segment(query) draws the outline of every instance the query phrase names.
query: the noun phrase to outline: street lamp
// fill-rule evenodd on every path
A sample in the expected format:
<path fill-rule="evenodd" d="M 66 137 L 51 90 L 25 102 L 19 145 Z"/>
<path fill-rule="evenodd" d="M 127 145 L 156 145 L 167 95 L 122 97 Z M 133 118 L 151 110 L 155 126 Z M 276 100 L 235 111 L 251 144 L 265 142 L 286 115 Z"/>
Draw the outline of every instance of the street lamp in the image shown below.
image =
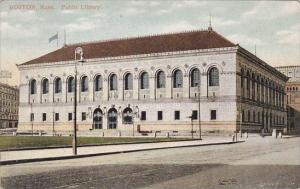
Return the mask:
<path fill-rule="evenodd" d="M 31 134 L 33 137 L 33 119 L 32 106 L 32 102 L 30 102 L 31 113 L 30 113 L 31 127 Z"/>
<path fill-rule="evenodd" d="M 53 117 L 52 128 L 53 136 L 55 136 L 55 124 L 56 118 L 55 114 L 56 114 L 55 110 L 56 102 L 54 102 L 53 105 Z"/>
<path fill-rule="evenodd" d="M 77 55 L 80 55 L 80 60 L 78 60 L 78 62 L 84 62 L 83 57 L 83 49 L 81 47 L 77 47 L 75 50 L 74 62 L 75 74 L 75 78 L 74 86 L 75 84 L 74 91 L 74 125 L 73 136 L 72 145 L 73 151 L 73 155 L 77 155 L 77 74 Z"/>
<path fill-rule="evenodd" d="M 202 136 L 200 135 L 202 135 L 201 130 L 201 121 L 200 106 L 200 82 L 199 80 L 198 87 L 198 105 L 199 119 L 198 118 L 199 124 L 199 139 L 202 140 Z M 200 76 L 199 77 L 200 79 Z"/>

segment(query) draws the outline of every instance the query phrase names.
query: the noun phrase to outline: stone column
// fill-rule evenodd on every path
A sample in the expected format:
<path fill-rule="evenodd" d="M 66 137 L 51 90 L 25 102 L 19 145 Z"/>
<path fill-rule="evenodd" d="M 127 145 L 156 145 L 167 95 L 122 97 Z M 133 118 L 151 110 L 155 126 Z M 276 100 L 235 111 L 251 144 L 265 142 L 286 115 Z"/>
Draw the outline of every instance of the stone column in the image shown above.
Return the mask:
<path fill-rule="evenodd" d="M 119 100 L 123 100 L 124 89 L 123 86 L 124 88 L 123 83 L 123 78 L 120 76 L 119 75 L 117 86 L 118 84 L 118 98 Z"/>
<path fill-rule="evenodd" d="M 155 99 L 155 77 L 154 76 L 150 76 L 149 79 L 149 85 L 150 99 Z"/>
<path fill-rule="evenodd" d="M 206 75 L 207 77 L 207 73 L 203 73 L 199 76 L 201 77 L 200 82 L 200 93 L 202 97 L 206 97 L 208 93 L 207 94 L 208 90 L 207 92 L 208 88 L 208 83 Z"/>
<path fill-rule="evenodd" d="M 36 80 L 36 94 L 35 103 L 41 103 L 42 99 L 41 93 L 42 95 L 41 81 L 40 80 Z"/>
<path fill-rule="evenodd" d="M 139 80 L 137 75 L 136 75 L 134 76 L 133 77 L 133 99 L 139 99 L 138 95 L 140 94 L 138 94 Z"/>
<path fill-rule="evenodd" d="M 88 101 L 90 101 L 90 102 L 94 100 L 94 84 L 92 76 L 91 77 L 89 80 L 88 89 Z"/>
<path fill-rule="evenodd" d="M 189 84 L 190 86 L 189 79 L 189 75 L 188 74 L 184 74 L 183 79 L 183 98 L 189 98 Z"/>
<path fill-rule="evenodd" d="M 108 84 L 108 80 L 109 79 L 105 78 L 103 80 L 103 101 L 107 101 L 108 99 L 109 88 Z"/>
<path fill-rule="evenodd" d="M 54 83 L 53 79 L 49 79 L 49 87 L 48 98 L 48 102 L 53 103 L 54 101 L 53 102 L 54 98 Z"/>
<path fill-rule="evenodd" d="M 166 87 L 165 85 L 166 89 L 166 98 L 172 98 L 172 77 L 173 76 L 169 75 L 167 76 L 166 77 Z"/>

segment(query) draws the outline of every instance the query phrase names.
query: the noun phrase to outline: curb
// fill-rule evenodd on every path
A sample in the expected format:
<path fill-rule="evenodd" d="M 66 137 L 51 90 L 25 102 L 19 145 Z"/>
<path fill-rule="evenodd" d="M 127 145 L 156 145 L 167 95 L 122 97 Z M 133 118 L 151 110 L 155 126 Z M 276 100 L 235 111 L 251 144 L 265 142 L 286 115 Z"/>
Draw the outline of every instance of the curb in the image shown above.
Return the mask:
<path fill-rule="evenodd" d="M 92 144 L 80 145 L 76 147 L 88 147 L 101 146 L 118 145 L 136 144 L 156 143 L 173 142 L 177 142 L 192 141 L 196 141 L 201 139 L 181 139 L 183 140 L 178 139 L 180 140 L 162 141 L 150 141 L 132 142 L 115 143 L 99 144 Z M 32 147 L 16 148 L 0 149 L 0 152 L 15 151 L 35 150 L 51 149 L 60 148 L 70 148 L 73 146 L 71 145 L 64 145 L 60 146 L 56 146 L 40 147 Z"/>
<path fill-rule="evenodd" d="M 0 165 L 8 165 L 26 163 L 36 162 L 49 161 L 60 160 L 73 159 L 89 157 L 100 156 L 118 154 L 123 153 L 127 153 L 143 151 L 147 151 L 165 149 L 180 148 L 184 147 L 188 147 L 207 146 L 218 145 L 233 144 L 245 142 L 246 141 L 237 141 L 235 142 L 223 142 L 217 143 L 201 144 L 187 145 L 166 147 L 162 147 L 146 149 L 129 150 L 117 151 L 113 152 L 109 152 L 90 154 L 74 155 L 55 157 L 38 158 L 32 159 L 24 159 L 14 160 L 0 161 Z"/>

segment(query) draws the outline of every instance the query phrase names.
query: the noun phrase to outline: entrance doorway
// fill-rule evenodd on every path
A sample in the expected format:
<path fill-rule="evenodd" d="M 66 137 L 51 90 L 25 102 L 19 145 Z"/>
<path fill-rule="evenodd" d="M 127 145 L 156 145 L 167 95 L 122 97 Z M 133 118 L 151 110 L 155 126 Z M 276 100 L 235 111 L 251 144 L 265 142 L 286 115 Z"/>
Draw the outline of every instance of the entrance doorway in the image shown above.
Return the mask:
<path fill-rule="evenodd" d="M 117 110 L 115 108 L 111 108 L 108 112 L 108 129 L 115 129 L 117 128 L 118 116 Z"/>
<path fill-rule="evenodd" d="M 93 129 L 102 129 L 103 121 L 103 115 L 102 117 L 103 113 L 102 110 L 100 108 L 96 108 L 93 114 Z"/>

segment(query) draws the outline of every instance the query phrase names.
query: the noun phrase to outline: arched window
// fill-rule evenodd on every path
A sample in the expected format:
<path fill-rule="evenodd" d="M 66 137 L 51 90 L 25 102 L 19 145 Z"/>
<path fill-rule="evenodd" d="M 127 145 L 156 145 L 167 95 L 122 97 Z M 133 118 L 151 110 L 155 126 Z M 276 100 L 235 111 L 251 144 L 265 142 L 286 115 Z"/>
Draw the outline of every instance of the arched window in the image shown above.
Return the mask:
<path fill-rule="evenodd" d="M 191 84 L 191 87 L 198 87 L 198 84 L 200 87 L 199 83 L 200 85 L 200 73 L 199 69 L 196 68 L 191 71 L 191 76 L 190 80 Z"/>
<path fill-rule="evenodd" d="M 97 75 L 94 80 L 94 83 L 95 91 L 101 91 L 102 89 L 102 79 L 101 75 Z"/>
<path fill-rule="evenodd" d="M 75 83 L 74 76 L 73 78 L 72 76 L 68 78 L 68 83 L 67 81 L 68 85 L 68 93 L 71 93 L 75 91 Z"/>
<path fill-rule="evenodd" d="M 45 79 L 42 80 L 42 92 L 43 94 L 47 94 L 49 91 L 49 80 L 45 78 Z"/>
<path fill-rule="evenodd" d="M 131 73 L 127 73 L 125 76 L 124 80 L 125 90 L 132 90 L 133 88 L 133 78 Z"/>
<path fill-rule="evenodd" d="M 56 93 L 61 93 L 62 91 L 62 83 L 61 78 L 56 78 L 55 81 L 55 90 L 54 88 L 55 92 Z"/>
<path fill-rule="evenodd" d="M 140 77 L 140 88 L 143 89 L 148 89 L 149 87 L 149 77 L 147 72 L 143 72 Z"/>
<path fill-rule="evenodd" d="M 88 90 L 88 77 L 87 76 L 83 76 L 81 79 L 81 92 L 87 92 Z"/>
<path fill-rule="evenodd" d="M 112 74 L 109 79 L 110 90 L 117 90 L 117 78 L 116 74 Z"/>
<path fill-rule="evenodd" d="M 30 86 L 30 94 L 36 94 L 37 90 L 36 84 L 36 80 L 34 79 L 32 79 L 29 84 Z"/>
<path fill-rule="evenodd" d="M 156 80 L 158 81 L 156 81 L 157 87 L 158 88 L 165 88 L 165 75 L 163 71 L 159 71 L 157 74 Z"/>
<path fill-rule="evenodd" d="M 209 86 L 219 86 L 219 72 L 217 68 L 215 67 L 214 67 L 210 69 L 209 72 Z"/>
<path fill-rule="evenodd" d="M 173 87 L 176 88 L 182 88 L 183 84 L 183 79 L 182 72 L 180 70 L 176 70 L 173 74 Z"/>
<path fill-rule="evenodd" d="M 250 73 L 251 72 L 247 71 L 247 90 L 251 89 L 250 88 Z"/>
<path fill-rule="evenodd" d="M 123 124 L 132 124 L 133 123 L 132 110 L 132 109 L 128 107 L 124 109 L 123 114 Z"/>

